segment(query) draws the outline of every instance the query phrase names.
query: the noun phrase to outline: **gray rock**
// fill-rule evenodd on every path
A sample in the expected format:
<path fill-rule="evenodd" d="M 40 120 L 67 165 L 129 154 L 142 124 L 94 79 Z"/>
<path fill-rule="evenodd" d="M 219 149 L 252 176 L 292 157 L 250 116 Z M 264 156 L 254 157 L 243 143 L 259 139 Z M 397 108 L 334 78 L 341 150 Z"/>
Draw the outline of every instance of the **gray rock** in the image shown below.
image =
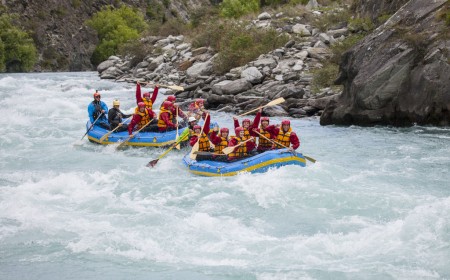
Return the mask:
<path fill-rule="evenodd" d="M 212 86 L 212 91 L 214 94 L 223 95 L 235 95 L 239 93 L 243 92 L 252 88 L 252 84 L 249 82 L 248 82 L 245 78 L 232 81 L 228 80 L 220 82 Z"/>
<path fill-rule="evenodd" d="M 302 24 L 297 24 L 292 27 L 292 29 L 293 33 L 300 34 L 298 35 L 305 36 L 311 36 L 311 32 L 307 29 L 306 25 Z"/>
<path fill-rule="evenodd" d="M 281 106 L 279 105 L 274 105 L 276 106 L 272 106 L 266 107 L 264 109 L 264 113 L 267 115 L 271 117 L 278 117 L 287 116 L 289 115 L 287 111 Z"/>
<path fill-rule="evenodd" d="M 241 77 L 245 79 L 249 82 L 253 84 L 258 84 L 262 82 L 263 76 L 259 70 L 255 67 L 250 67 L 242 71 L 241 76 Z"/>
<path fill-rule="evenodd" d="M 266 12 L 263 13 L 262 13 L 258 16 L 258 20 L 268 20 L 272 18 L 270 14 Z"/>
<path fill-rule="evenodd" d="M 196 63 L 186 70 L 186 75 L 189 77 L 194 78 L 200 76 L 207 75 L 211 75 L 213 72 L 213 67 L 211 61 L 206 61 L 208 62 Z"/>
<path fill-rule="evenodd" d="M 432 34 L 427 31 L 433 25 L 433 33 L 445 34 L 449 30 L 443 21 L 436 20 L 439 9 L 446 4 L 447 0 L 426 1 L 410 0 L 387 22 L 361 41 L 345 54 L 340 66 L 340 75 L 336 82 L 344 85 L 344 92 L 335 100 L 331 100 L 325 108 L 320 121 L 322 125 L 335 124 L 352 125 L 352 124 L 368 126 L 373 125 L 386 125 L 403 126 L 417 124 L 446 126 L 450 125 L 450 65 L 448 61 L 449 46 L 445 39 L 441 38 L 431 39 Z M 402 21 L 407 31 L 416 35 L 413 42 L 402 36 L 394 33 L 392 26 Z"/>
<path fill-rule="evenodd" d="M 101 73 L 107 69 L 114 66 L 117 62 L 116 60 L 108 60 L 104 61 L 97 66 L 97 70 L 100 74 Z"/>
<path fill-rule="evenodd" d="M 277 63 L 275 59 L 271 57 L 267 58 L 264 58 L 256 60 L 258 61 L 253 62 L 253 66 L 258 67 L 263 67 L 268 66 L 272 68 L 274 68 L 277 64 Z"/>

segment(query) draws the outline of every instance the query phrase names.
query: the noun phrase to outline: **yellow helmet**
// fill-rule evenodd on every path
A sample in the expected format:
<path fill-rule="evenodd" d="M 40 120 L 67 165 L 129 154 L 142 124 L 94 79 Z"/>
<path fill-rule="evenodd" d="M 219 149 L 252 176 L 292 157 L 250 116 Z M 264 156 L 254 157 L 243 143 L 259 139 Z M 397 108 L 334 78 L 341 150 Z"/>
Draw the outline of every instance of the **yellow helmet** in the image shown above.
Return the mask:
<path fill-rule="evenodd" d="M 119 100 L 115 99 L 114 101 L 113 99 L 113 106 L 119 106 L 120 104 Z"/>

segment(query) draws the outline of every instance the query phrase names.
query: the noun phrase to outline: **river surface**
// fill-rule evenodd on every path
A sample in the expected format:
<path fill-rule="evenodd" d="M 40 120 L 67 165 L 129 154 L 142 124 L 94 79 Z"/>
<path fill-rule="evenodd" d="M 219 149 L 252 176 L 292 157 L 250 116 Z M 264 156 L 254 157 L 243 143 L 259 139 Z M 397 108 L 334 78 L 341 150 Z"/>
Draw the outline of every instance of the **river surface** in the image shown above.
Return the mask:
<path fill-rule="evenodd" d="M 288 166 L 261 174 L 245 174 L 228 178 L 208 178 L 189 174 L 180 161 L 187 150 L 172 151 L 152 169 L 145 166 L 149 161 L 158 157 L 165 149 L 133 148 L 117 151 L 111 146 L 99 146 L 81 138 L 86 131 L 87 107 L 96 88 L 102 95 L 102 99 L 110 107 L 114 98 L 120 98 L 122 109 L 130 113 L 135 105 L 135 85 L 99 80 L 95 72 L 84 73 L 32 74 L 0 75 L 0 245 L 0 279 L 248 279 L 267 280 L 290 279 L 450 279 L 450 128 L 418 127 L 407 128 L 379 127 L 375 128 L 320 126 L 318 119 L 296 119 L 291 122 L 301 141 L 300 151 L 318 161 L 314 164 L 308 162 L 306 167 Z M 231 128 L 233 115 L 212 112 L 212 120 Z M 157 101 L 157 109 L 163 98 L 161 94 Z"/>

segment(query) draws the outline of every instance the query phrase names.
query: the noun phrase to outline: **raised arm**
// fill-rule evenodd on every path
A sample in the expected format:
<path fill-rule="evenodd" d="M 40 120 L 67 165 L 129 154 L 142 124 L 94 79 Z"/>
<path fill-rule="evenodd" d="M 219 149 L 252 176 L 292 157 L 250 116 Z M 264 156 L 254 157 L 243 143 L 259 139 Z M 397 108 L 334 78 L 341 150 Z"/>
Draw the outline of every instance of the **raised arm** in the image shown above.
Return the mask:
<path fill-rule="evenodd" d="M 159 90 L 158 85 L 155 85 L 153 93 L 151 98 L 152 104 L 154 104 L 158 94 Z"/>
<path fill-rule="evenodd" d="M 138 103 L 143 101 L 141 94 L 141 87 L 139 81 L 136 85 L 136 104 L 138 104 Z"/>

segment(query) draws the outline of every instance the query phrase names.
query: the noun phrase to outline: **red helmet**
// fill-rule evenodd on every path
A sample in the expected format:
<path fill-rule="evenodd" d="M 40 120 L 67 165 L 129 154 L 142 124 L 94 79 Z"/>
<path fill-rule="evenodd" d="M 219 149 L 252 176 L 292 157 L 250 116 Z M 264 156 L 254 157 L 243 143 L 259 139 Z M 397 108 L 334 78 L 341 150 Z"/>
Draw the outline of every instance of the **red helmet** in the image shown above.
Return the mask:
<path fill-rule="evenodd" d="M 235 127 L 235 132 L 236 136 L 239 136 L 240 132 L 244 131 L 244 128 L 242 127 L 237 127 L 236 129 Z"/>
<path fill-rule="evenodd" d="M 93 95 L 93 96 L 95 99 L 98 95 L 100 97 L 101 96 L 99 92 L 96 91 Z"/>
<path fill-rule="evenodd" d="M 145 108 L 145 106 L 146 106 L 144 102 L 139 102 L 138 104 L 138 108 Z"/>
<path fill-rule="evenodd" d="M 245 119 L 241 122 L 243 123 L 248 122 L 250 125 L 251 120 L 250 122 L 250 119 Z"/>
<path fill-rule="evenodd" d="M 224 127 L 225 128 L 222 128 L 220 129 L 220 133 L 225 133 L 223 132 L 229 133 L 229 129 Z"/>
<path fill-rule="evenodd" d="M 164 106 L 167 110 L 168 109 L 172 108 L 173 104 L 172 102 L 168 101 L 164 101 L 163 104 L 163 108 Z"/>
<path fill-rule="evenodd" d="M 176 97 L 173 95 L 171 95 L 167 97 L 167 101 L 174 102 L 176 101 Z"/>
<path fill-rule="evenodd" d="M 201 126 L 199 125 L 195 125 L 193 128 L 194 131 L 198 129 L 202 130 L 201 129 Z"/>
<path fill-rule="evenodd" d="M 290 121 L 288 120 L 284 120 L 280 123 L 283 125 L 290 125 Z"/>
<path fill-rule="evenodd" d="M 261 120 L 261 122 L 265 121 L 270 122 L 269 119 L 269 117 L 262 117 Z"/>
<path fill-rule="evenodd" d="M 150 98 L 150 92 L 145 92 L 143 95 L 144 98 Z"/>

